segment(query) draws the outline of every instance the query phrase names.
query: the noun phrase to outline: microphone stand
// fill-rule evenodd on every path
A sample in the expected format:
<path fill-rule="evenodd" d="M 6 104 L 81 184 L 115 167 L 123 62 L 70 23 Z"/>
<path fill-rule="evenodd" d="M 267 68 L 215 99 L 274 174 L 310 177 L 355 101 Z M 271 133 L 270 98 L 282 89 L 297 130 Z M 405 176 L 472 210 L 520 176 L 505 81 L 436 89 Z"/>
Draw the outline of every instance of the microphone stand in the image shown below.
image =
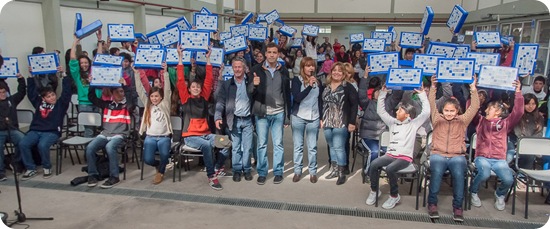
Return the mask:
<path fill-rule="evenodd" d="M 13 222 L 10 223 L 6 226 L 10 227 L 15 224 L 20 223 L 22 223 L 28 220 L 54 220 L 54 218 L 52 217 L 40 218 L 27 218 L 25 214 L 23 213 L 22 209 L 21 196 L 19 182 L 17 174 L 17 169 L 15 169 L 15 161 L 12 160 L 12 166 L 14 167 L 13 171 L 15 184 L 18 203 L 18 210 L 14 210 L 14 213 L 17 219 Z M 8 141 L 11 141 L 10 122 L 9 118 L 7 116 L 5 120 L 4 120 L 7 127 L 8 139 Z M 8 149 L 9 156 L 13 156 L 14 153 L 10 153 Z M 14 150 L 16 150 L 15 147 Z"/>

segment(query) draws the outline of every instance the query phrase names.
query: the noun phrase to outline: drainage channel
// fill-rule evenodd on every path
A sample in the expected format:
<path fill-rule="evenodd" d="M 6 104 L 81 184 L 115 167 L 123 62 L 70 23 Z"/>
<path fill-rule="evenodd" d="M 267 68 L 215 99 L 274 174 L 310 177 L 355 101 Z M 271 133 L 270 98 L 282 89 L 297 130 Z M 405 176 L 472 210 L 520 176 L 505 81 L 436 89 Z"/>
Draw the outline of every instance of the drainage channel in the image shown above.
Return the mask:
<path fill-rule="evenodd" d="M 257 208 L 275 210 L 326 214 L 369 218 L 406 221 L 428 223 L 435 223 L 443 225 L 458 225 L 476 227 L 521 229 L 541 228 L 544 223 L 492 219 L 473 217 L 465 217 L 465 221 L 461 223 L 455 222 L 450 215 L 442 215 L 437 221 L 432 221 L 426 213 L 372 210 L 347 207 L 308 204 L 284 202 L 259 200 L 251 199 L 203 195 L 184 193 L 162 192 L 155 190 L 139 190 L 116 187 L 111 189 L 91 189 L 85 186 L 77 186 L 75 187 L 64 184 L 30 180 L 19 184 L 24 187 L 43 189 L 101 194 L 115 195 L 168 200 L 191 202 L 198 203 Z M 5 183 L 2 185 L 14 186 L 14 181 Z"/>

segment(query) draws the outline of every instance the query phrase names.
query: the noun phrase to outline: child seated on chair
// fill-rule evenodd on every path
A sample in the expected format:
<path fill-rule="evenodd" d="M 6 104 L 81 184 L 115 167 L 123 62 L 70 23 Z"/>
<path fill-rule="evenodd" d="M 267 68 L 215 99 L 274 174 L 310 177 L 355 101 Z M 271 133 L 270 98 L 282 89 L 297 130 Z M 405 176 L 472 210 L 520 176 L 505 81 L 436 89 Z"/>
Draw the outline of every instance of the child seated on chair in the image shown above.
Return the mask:
<path fill-rule="evenodd" d="M 38 94 L 35 82 L 32 76 L 27 79 L 28 89 L 27 91 L 29 100 L 36 110 L 31 123 L 29 131 L 19 144 L 19 148 L 26 171 L 21 178 L 21 180 L 27 180 L 37 175 L 36 165 L 33 159 L 31 149 L 36 145 L 41 158 L 44 178 L 50 178 L 52 175 L 50 157 L 50 147 L 56 143 L 60 137 L 63 125 L 63 121 L 70 103 L 72 92 L 71 86 L 73 80 L 69 77 L 63 78 L 62 94 L 58 101 L 56 92 L 51 87 L 43 87 Z"/>
<path fill-rule="evenodd" d="M 182 62 L 182 49 L 178 45 L 179 63 L 177 66 L 177 76 L 178 74 L 177 86 L 182 105 L 184 126 L 182 132 L 182 136 L 185 144 L 189 147 L 201 150 L 203 155 L 210 187 L 215 190 L 221 190 L 223 189 L 217 178 L 218 174 L 215 169 L 221 169 L 227 156 L 227 149 L 222 150 L 220 154 L 216 157 L 217 160 L 214 164 L 213 159 L 212 151 L 214 147 L 214 143 L 215 135 L 211 133 L 207 120 L 208 114 L 208 101 L 211 95 L 213 80 L 213 70 L 210 61 L 210 55 L 211 51 L 207 51 L 206 58 L 207 63 L 206 68 L 206 75 L 204 85 L 197 79 L 193 80 L 188 89 L 184 75 L 184 68 Z"/>
<path fill-rule="evenodd" d="M 14 166 L 21 163 L 21 158 L 19 150 L 19 142 L 25 135 L 19 130 L 17 112 L 17 105 L 25 98 L 26 88 L 25 80 L 22 75 L 18 73 L 17 78 L 18 83 L 17 92 L 9 97 L 9 88 L 7 83 L 3 79 L 0 83 L 0 181 L 5 181 L 7 178 L 5 174 L 4 161 L 4 153 L 5 143 L 8 142 L 12 143 L 15 147 L 13 161 L 12 160 Z M 0 69 L 3 63 L 3 57 L 0 55 Z M 16 171 L 21 168 L 15 168 Z"/>
<path fill-rule="evenodd" d="M 131 116 L 135 106 L 131 99 L 127 99 L 125 95 L 130 95 L 130 87 L 128 87 L 125 80 L 121 78 L 122 87 L 111 87 L 110 90 L 112 94 L 112 100 L 106 101 L 99 99 L 94 92 L 96 88 L 90 85 L 89 89 L 88 98 L 93 105 L 103 110 L 102 125 L 103 131 L 88 144 L 86 148 L 86 156 L 88 168 L 88 187 L 95 187 L 98 182 L 98 172 L 96 163 L 97 153 L 100 149 L 105 148 L 109 161 L 109 179 L 100 186 L 102 188 L 110 188 L 116 185 L 120 182 L 119 175 L 119 169 L 118 150 L 122 145 L 130 130 Z"/>
<path fill-rule="evenodd" d="M 385 107 L 385 102 L 388 91 L 384 85 L 378 97 L 377 108 L 377 112 L 382 120 L 389 128 L 389 143 L 387 147 L 387 151 L 385 155 L 374 160 L 369 170 L 369 176 L 371 180 L 371 191 L 366 201 L 366 205 L 372 205 L 376 202 L 380 170 L 386 165 L 386 173 L 389 179 L 390 189 L 390 196 L 386 202 L 381 206 L 385 209 L 392 209 L 401 200 L 398 191 L 398 181 L 397 172 L 409 166 L 413 158 L 413 150 L 417 131 L 420 127 L 429 117 L 430 108 L 426 94 L 423 90 L 415 90 L 418 94 L 422 107 L 421 113 L 417 116 L 414 106 L 408 103 L 399 103 L 395 118 L 388 114 Z"/>
<path fill-rule="evenodd" d="M 480 102 L 476 87 L 476 79 L 470 86 L 471 104 L 463 115 L 461 112 L 460 102 L 454 98 L 450 98 L 445 101 L 440 109 L 437 108 L 436 103 L 437 80 L 435 74 L 432 78 L 432 85 L 428 96 L 430 104 L 432 124 L 433 126 L 431 152 L 429 158 L 430 179 L 428 201 L 428 211 L 430 218 L 435 219 L 440 217 L 437 208 L 438 199 L 437 196 L 439 192 L 442 178 L 446 170 L 449 170 L 452 177 L 453 197 L 453 219 L 460 222 L 464 221 L 462 205 L 464 197 L 464 179 L 467 167 L 465 136 L 466 130 L 469 124 L 476 115 L 480 106 Z"/>
<path fill-rule="evenodd" d="M 513 172 L 506 161 L 507 145 L 507 134 L 512 131 L 521 118 L 524 112 L 524 99 L 521 90 L 521 83 L 517 81 L 513 83 L 516 88 L 513 109 L 509 116 L 503 119 L 502 117 L 506 110 L 504 105 L 499 101 L 490 102 L 487 107 L 485 118 L 478 114 L 479 122 L 476 129 L 477 134 L 476 147 L 476 153 L 474 161 L 477 171 L 470 188 L 471 196 L 471 204 L 476 207 L 481 207 L 481 201 L 478 195 L 480 184 L 489 178 L 491 174 L 492 169 L 501 181 L 501 182 L 494 194 L 496 199 L 494 207 L 500 211 L 505 210 L 505 196 L 512 186 L 514 181 Z"/>

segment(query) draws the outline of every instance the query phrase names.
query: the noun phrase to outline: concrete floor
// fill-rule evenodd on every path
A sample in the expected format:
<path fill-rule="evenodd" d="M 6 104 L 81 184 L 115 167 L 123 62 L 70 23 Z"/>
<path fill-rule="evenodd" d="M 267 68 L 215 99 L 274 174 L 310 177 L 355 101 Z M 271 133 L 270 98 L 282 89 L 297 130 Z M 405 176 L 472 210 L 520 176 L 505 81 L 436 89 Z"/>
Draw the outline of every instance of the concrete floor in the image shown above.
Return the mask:
<path fill-rule="evenodd" d="M 361 183 L 361 176 L 358 170 L 361 162 L 357 161 L 355 170 L 344 185 L 336 186 L 334 180 L 325 180 L 324 175 L 328 172 L 326 146 L 323 135 L 319 137 L 318 172 L 320 179 L 316 184 L 310 183 L 307 169 L 304 170 L 303 180 L 293 184 L 292 143 L 290 129 L 285 129 L 285 181 L 281 184 L 273 184 L 272 173 L 263 187 L 256 184 L 256 173 L 253 181 L 232 182 L 231 177 L 221 177 L 220 181 L 224 188 L 221 192 L 213 190 L 207 184 L 206 173 L 193 163 L 192 171 L 182 173 L 182 182 L 172 183 L 172 175 L 167 173 L 164 183 L 157 185 L 151 185 L 155 170 L 151 167 L 146 165 L 144 179 L 140 181 L 140 172 L 134 163 L 128 165 L 127 179 L 111 190 L 100 190 L 100 188 L 72 187 L 68 184 L 74 177 L 86 175 L 80 171 L 81 165 L 72 166 L 69 158 L 64 159 L 63 173 L 48 179 L 43 179 L 41 174 L 31 180 L 21 182 L 23 209 L 27 217 L 54 217 L 55 221 L 31 221 L 25 222 L 33 228 L 159 228 L 163 226 L 179 226 L 183 228 L 210 228 L 214 227 L 239 228 L 334 228 L 343 226 L 356 228 L 370 224 L 378 228 L 401 228 L 405 227 L 420 228 L 468 228 L 462 225 L 451 225 L 434 222 L 430 223 L 351 216 L 303 212 L 282 209 L 275 210 L 253 207 L 232 206 L 224 203 L 207 203 L 176 200 L 162 197 L 163 194 L 181 195 L 192 194 L 208 198 L 234 198 L 370 210 L 392 213 L 404 212 L 413 213 L 427 218 L 426 209 L 422 207 L 422 197 L 420 197 L 420 207 L 418 211 L 414 209 L 415 195 L 408 195 L 409 183 L 407 182 L 400 186 L 401 202 L 395 209 L 390 210 L 364 205 L 370 187 Z M 493 206 L 493 192 L 492 185 L 487 189 L 482 189 L 480 195 L 484 206 L 464 212 L 466 220 L 477 218 L 534 222 L 542 224 L 548 221 L 549 207 L 543 204 L 544 198 L 538 193 L 530 195 L 529 220 L 523 218 L 525 192 L 518 192 L 516 215 L 511 215 L 511 199 L 507 205 L 505 211 L 497 211 Z M 13 210 L 17 208 L 17 202 L 12 174 L 8 173 L 8 181 L 0 182 L 0 211 L 8 212 L 10 221 L 14 219 Z M 448 218 L 451 214 L 452 193 L 447 184 L 443 184 L 439 197 L 440 215 Z M 387 198 L 389 187 L 383 181 L 381 203 Z M 26 228 L 22 224 L 12 228 Z M 147 195 L 134 194 L 147 191 Z"/>

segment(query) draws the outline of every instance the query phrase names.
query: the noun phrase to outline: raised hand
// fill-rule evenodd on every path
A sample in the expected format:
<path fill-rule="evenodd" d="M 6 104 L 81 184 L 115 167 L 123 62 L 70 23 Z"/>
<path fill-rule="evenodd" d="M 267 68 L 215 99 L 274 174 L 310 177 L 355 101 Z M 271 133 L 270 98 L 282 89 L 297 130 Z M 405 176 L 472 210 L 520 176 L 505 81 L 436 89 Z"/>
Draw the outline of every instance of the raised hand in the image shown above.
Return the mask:
<path fill-rule="evenodd" d="M 477 81 L 477 75 L 475 74 L 471 77 L 473 77 L 473 81 L 470 85 L 470 90 L 476 90 L 477 88 L 476 89 Z"/>
<path fill-rule="evenodd" d="M 253 80 L 254 86 L 258 86 L 260 83 L 260 77 L 258 77 L 256 73 L 254 73 L 254 77 Z"/>
<path fill-rule="evenodd" d="M 518 92 L 521 92 L 521 84 L 519 80 L 515 80 L 513 84 L 513 86 L 517 89 L 514 91 Z"/>

